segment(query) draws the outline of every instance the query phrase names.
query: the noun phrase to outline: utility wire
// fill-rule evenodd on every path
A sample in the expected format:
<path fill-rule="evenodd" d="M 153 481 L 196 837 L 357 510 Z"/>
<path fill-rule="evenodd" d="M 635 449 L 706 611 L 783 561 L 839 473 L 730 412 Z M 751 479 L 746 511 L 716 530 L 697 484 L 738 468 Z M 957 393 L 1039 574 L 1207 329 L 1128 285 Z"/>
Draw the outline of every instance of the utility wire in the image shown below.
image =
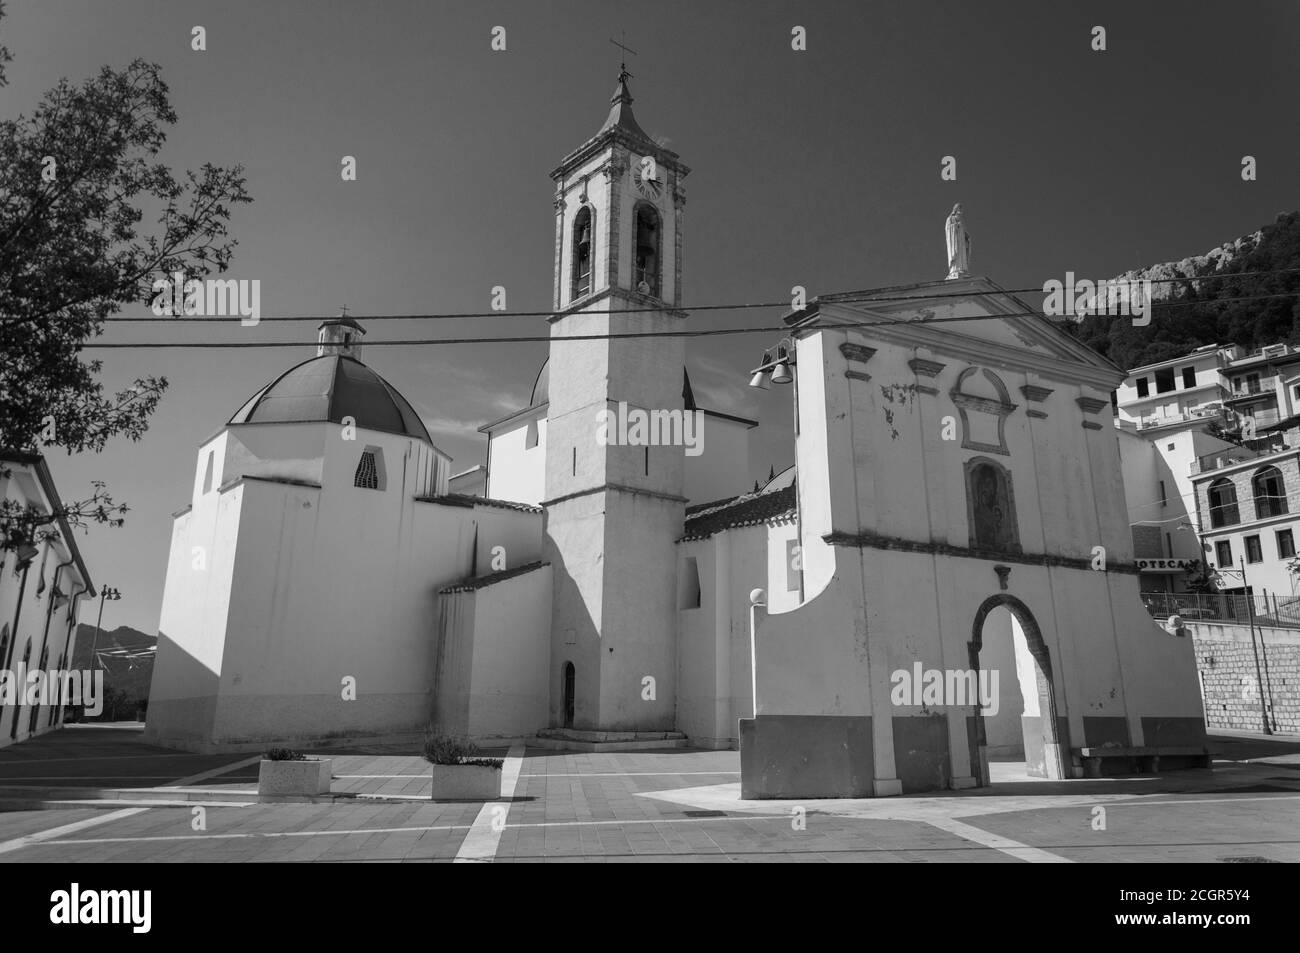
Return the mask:
<path fill-rule="evenodd" d="M 880 294 L 894 289 L 887 287 L 875 290 L 870 289 L 833 295 L 835 301 L 846 302 L 868 301 L 886 303 L 1025 294 L 1046 293 L 1042 288 L 1029 288 L 988 291 L 955 292 L 917 296 L 889 296 Z M 444 320 L 478 318 L 508 318 L 549 317 L 556 314 L 556 310 L 509 312 L 498 311 L 418 314 L 362 315 L 355 316 L 370 321 L 393 320 Z M 1287 269 L 1146 280 L 1153 284 L 1212 280 L 1298 273 L 1300 268 Z M 670 309 L 691 312 L 779 308 L 792 309 L 790 300 L 771 302 L 704 305 L 693 307 L 674 307 Z M 153 316 L 119 317 L 106 320 L 105 324 L 185 321 L 189 323 L 228 322 L 230 317 Z M 339 316 L 298 315 L 261 318 L 262 322 L 317 322 L 334 319 Z M 1246 297 L 1205 299 L 1191 302 L 1152 302 L 1161 306 L 1183 305 L 1235 300 L 1251 300 Z M 608 313 L 637 313 L 663 311 L 663 306 L 649 306 L 638 308 L 619 309 Z M 1098 282 L 1083 278 L 1095 286 Z"/>
<path fill-rule="evenodd" d="M 724 335 L 783 332 L 788 333 L 796 328 L 783 324 L 775 326 L 720 328 L 658 332 L 614 332 L 607 334 L 565 335 L 518 335 L 512 336 L 378 340 L 364 342 L 365 347 L 475 344 L 605 340 L 629 338 L 691 338 Z M 813 325 L 820 328 L 863 329 L 902 325 L 922 325 L 1003 319 L 1011 317 L 1034 317 L 1051 321 L 1049 317 L 1036 310 L 993 314 L 933 318 L 889 319 L 878 321 Z M 82 348 L 117 349 L 212 348 L 258 348 L 303 347 L 316 342 L 291 341 L 287 342 L 183 342 L 83 343 Z M 1298 292 L 1242 297 L 1234 300 L 1259 300 L 1288 297 L 1300 297 Z M 1153 302 L 1152 307 L 1187 307 L 1187 302 Z M 165 320 L 187 323 L 205 323 L 214 319 L 170 318 Z M 617 311 L 597 311 L 584 313 L 601 314 L 626 313 Z M 215 319 L 229 325 L 236 317 Z M 648 310 L 665 311 L 663 307 Z M 316 317 L 310 320 L 330 320 Z"/>

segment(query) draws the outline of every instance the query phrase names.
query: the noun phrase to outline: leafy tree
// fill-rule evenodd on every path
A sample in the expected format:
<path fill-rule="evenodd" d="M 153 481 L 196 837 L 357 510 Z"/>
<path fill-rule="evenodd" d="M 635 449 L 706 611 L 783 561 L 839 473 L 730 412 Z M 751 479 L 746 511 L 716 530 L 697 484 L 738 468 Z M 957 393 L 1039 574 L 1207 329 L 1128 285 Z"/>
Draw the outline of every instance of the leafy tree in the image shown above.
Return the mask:
<path fill-rule="evenodd" d="M 106 394 L 98 378 L 103 362 L 80 357 L 85 342 L 103 333 L 105 319 L 128 304 L 152 299 L 154 280 L 180 270 L 193 279 L 227 268 L 235 243 L 226 232 L 232 206 L 250 201 L 241 167 L 222 168 L 207 164 L 178 178 L 158 157 L 169 126 L 177 122 L 159 66 L 137 59 L 123 69 L 105 68 L 78 86 L 65 79 L 47 93 L 31 115 L 0 121 L 0 354 L 0 448 L 39 453 L 56 446 L 72 453 L 101 450 L 114 436 L 139 441 L 168 383 L 164 377 L 146 377 L 114 395 Z M 100 482 L 89 499 L 61 505 L 54 513 L 41 514 L 9 505 L 0 510 L 0 551 L 50 535 L 61 516 L 74 526 L 97 522 L 119 525 L 127 508 L 116 503 Z M 146 207 L 156 213 L 156 227 L 140 235 Z M 0 86 L 10 52 L 0 46 Z"/>
<path fill-rule="evenodd" d="M 1185 581 L 1186 591 L 1190 593 L 1212 593 L 1216 591 L 1209 570 L 1201 560 L 1194 560 L 1187 567 L 1185 571 Z"/>

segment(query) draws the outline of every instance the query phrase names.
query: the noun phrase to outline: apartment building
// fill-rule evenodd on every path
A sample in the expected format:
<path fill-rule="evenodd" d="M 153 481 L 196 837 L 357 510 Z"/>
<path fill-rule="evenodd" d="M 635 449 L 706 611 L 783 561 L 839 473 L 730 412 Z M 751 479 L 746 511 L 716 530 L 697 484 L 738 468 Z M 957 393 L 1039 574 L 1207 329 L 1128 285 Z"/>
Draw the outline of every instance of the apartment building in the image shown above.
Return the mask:
<path fill-rule="evenodd" d="M 1287 599 L 1295 595 L 1297 576 L 1291 569 L 1300 533 L 1300 429 L 1287 429 L 1281 447 L 1257 449 L 1237 447 L 1230 451 L 1218 451 L 1198 459 L 1193 479 L 1196 507 L 1200 516 L 1206 563 L 1220 571 L 1220 587 L 1222 591 L 1264 593 Z"/>
<path fill-rule="evenodd" d="M 1115 393 L 1115 408 L 1118 418 L 1141 432 L 1186 424 L 1218 421 L 1226 424 L 1229 419 L 1227 405 L 1229 395 L 1222 372 L 1230 363 L 1243 357 L 1243 350 L 1235 346 L 1206 345 L 1187 355 L 1133 369 Z"/>

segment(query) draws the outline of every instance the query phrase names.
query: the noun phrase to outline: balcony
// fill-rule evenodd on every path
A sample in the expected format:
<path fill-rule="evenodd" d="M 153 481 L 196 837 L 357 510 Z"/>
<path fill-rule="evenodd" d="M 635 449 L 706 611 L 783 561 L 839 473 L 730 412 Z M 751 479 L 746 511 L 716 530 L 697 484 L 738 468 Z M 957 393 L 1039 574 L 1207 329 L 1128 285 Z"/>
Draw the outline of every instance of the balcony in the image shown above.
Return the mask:
<path fill-rule="evenodd" d="M 1231 386 L 1230 400 L 1235 400 L 1252 397 L 1275 396 L 1278 379 L 1277 375 L 1257 379 L 1243 380 Z"/>
<path fill-rule="evenodd" d="M 1139 418 L 1137 424 L 1138 430 L 1166 426 L 1197 420 L 1218 419 L 1226 423 L 1225 413 L 1221 405 L 1217 403 L 1212 403 L 1182 410 L 1176 413 L 1161 415 L 1157 414 Z"/>
<path fill-rule="evenodd" d="M 1288 450 L 1287 446 L 1273 445 L 1268 437 L 1255 441 L 1247 441 L 1245 446 L 1226 448 L 1198 457 L 1192 467 L 1192 475 L 1203 473 Z"/>

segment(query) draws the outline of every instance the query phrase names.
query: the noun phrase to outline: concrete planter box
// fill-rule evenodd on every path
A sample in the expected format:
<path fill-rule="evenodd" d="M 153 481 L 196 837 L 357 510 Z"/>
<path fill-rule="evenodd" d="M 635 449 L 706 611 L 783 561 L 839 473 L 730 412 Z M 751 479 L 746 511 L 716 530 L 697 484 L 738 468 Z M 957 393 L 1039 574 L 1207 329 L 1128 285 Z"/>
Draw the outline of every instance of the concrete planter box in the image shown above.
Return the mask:
<path fill-rule="evenodd" d="M 262 796 L 316 796 L 330 793 L 332 778 L 332 759 L 311 759 L 299 761 L 274 761 L 263 759 L 260 763 L 258 782 L 258 794 Z"/>
<path fill-rule="evenodd" d="M 432 769 L 432 779 L 431 800 L 494 800 L 501 796 L 502 769 L 477 765 L 453 765 L 433 764 Z"/>

